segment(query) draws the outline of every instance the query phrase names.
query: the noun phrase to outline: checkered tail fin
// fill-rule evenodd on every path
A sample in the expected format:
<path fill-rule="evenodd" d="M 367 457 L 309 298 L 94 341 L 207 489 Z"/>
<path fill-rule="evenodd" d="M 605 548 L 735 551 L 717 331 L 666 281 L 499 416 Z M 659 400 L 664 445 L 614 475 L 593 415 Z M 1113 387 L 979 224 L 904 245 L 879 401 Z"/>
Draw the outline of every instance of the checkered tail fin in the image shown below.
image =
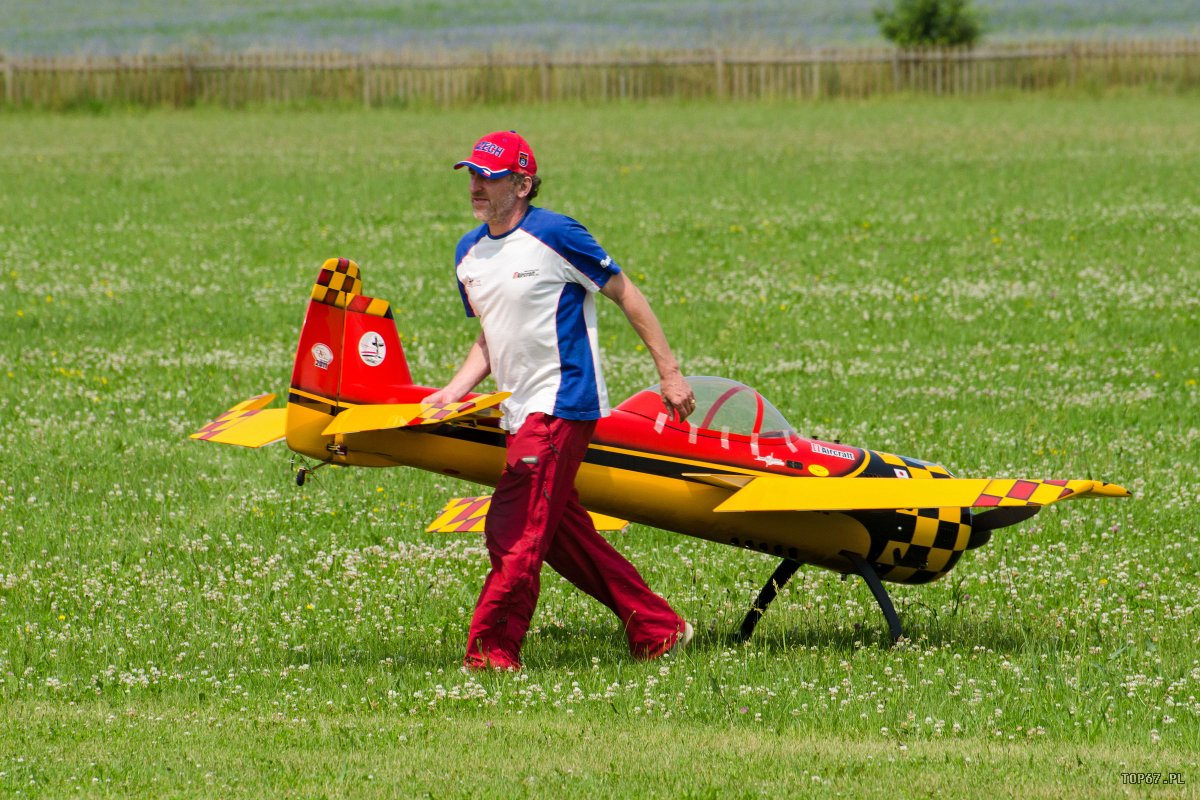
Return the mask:
<path fill-rule="evenodd" d="M 324 263 L 314 284 L 306 317 L 301 333 L 292 378 L 293 391 L 337 405 L 349 405 L 411 402 L 426 391 L 414 386 L 389 302 L 362 294 L 361 270 L 353 260 L 332 257 Z"/>

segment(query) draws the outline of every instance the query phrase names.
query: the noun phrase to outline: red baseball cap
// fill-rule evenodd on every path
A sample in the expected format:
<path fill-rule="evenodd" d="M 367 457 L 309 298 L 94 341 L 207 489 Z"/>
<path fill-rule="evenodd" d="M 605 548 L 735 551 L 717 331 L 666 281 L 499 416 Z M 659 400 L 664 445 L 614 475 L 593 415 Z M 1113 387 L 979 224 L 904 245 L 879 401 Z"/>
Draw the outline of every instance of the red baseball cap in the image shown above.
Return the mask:
<path fill-rule="evenodd" d="M 514 131 L 500 131 L 483 136 L 475 145 L 469 158 L 454 164 L 455 169 L 466 166 L 480 173 L 486 178 L 497 178 L 512 173 L 535 176 L 537 169 L 536 160 L 527 141 Z"/>

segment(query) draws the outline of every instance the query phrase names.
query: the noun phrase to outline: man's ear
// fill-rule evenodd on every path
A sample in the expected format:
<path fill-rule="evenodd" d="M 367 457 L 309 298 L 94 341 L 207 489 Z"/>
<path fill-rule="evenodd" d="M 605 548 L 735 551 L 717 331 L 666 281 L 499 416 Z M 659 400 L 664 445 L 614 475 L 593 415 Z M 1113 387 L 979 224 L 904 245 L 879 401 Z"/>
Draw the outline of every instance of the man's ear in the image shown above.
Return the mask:
<path fill-rule="evenodd" d="M 517 196 L 520 198 L 525 198 L 532 192 L 533 180 L 531 176 L 527 175 L 521 175 L 521 181 L 517 189 Z"/>

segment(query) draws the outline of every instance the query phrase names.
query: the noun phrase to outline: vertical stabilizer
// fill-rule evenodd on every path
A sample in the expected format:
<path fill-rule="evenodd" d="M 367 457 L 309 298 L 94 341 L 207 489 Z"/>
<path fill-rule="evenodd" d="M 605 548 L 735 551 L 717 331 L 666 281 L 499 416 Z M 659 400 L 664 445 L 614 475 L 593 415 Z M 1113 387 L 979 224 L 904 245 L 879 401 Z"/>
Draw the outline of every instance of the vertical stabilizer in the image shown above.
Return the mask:
<path fill-rule="evenodd" d="M 310 302 L 300 337 L 292 376 L 288 420 L 288 444 L 293 450 L 324 459 L 332 438 L 320 434 L 332 417 L 349 405 L 414 402 L 429 391 L 414 387 L 389 302 L 363 295 L 359 266 L 349 259 L 336 258 L 325 261 L 312 290 Z"/>
<path fill-rule="evenodd" d="M 415 401 L 413 383 L 388 302 L 358 294 L 350 300 L 346 308 L 341 379 L 341 401 L 353 404 L 371 404 L 409 402 Z"/>
<path fill-rule="evenodd" d="M 325 262 L 312 289 L 310 302 L 300 336 L 291 383 L 291 388 L 335 404 L 340 393 L 341 367 L 347 302 L 358 294 L 359 270 L 356 263 L 347 259 L 330 259 Z"/>

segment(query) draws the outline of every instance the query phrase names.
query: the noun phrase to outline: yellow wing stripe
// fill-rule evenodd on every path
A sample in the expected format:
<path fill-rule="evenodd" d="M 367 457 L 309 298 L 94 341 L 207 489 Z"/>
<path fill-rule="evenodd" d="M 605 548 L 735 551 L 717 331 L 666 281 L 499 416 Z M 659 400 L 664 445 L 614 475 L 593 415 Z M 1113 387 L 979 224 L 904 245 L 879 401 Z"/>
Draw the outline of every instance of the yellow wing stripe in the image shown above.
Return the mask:
<path fill-rule="evenodd" d="M 499 392 L 458 402 L 436 405 L 430 405 L 421 403 L 362 405 L 351 407 L 339 414 L 323 431 L 323 435 L 344 434 L 394 429 L 429 424 L 436 424 L 466 417 L 498 417 L 497 406 L 511 394 L 507 392 Z"/>
<path fill-rule="evenodd" d="M 483 533 L 487 512 L 490 505 L 491 495 L 451 499 L 436 519 L 427 527 L 426 532 L 451 533 Z M 628 521 L 613 517 L 589 512 L 597 531 L 622 531 L 628 526 Z"/>
<path fill-rule="evenodd" d="M 921 480 L 882 478 L 818 478 L 769 476 L 756 478 L 716 507 L 717 512 L 754 511 L 816 511 L 889 510 L 919 508 L 957 508 L 1032 505 L 1041 506 L 1069 498 L 1090 495 L 1121 497 L 1130 494 L 1123 487 L 1092 480 L 1064 480 L 1042 481 L 1005 479 L 961 479 Z"/>

